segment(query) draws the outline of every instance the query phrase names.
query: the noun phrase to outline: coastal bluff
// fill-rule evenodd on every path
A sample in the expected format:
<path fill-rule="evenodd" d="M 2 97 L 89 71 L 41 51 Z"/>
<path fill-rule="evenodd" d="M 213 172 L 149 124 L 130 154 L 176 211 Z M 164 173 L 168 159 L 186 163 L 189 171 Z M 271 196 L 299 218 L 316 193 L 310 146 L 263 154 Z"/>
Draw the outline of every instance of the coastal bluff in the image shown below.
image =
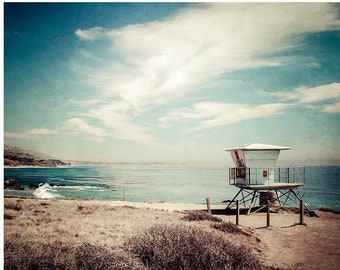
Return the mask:
<path fill-rule="evenodd" d="M 49 167 L 55 167 L 68 165 L 70 165 L 60 160 L 56 159 L 43 158 L 33 154 L 28 151 L 18 147 L 12 146 L 4 145 L 4 166 L 14 167 L 21 166 L 26 166 Z"/>

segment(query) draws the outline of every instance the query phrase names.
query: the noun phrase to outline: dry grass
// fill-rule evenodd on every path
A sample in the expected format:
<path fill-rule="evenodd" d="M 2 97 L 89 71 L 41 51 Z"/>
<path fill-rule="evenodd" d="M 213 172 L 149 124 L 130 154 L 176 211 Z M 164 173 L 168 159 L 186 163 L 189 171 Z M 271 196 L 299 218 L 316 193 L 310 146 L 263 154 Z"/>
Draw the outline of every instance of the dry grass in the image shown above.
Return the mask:
<path fill-rule="evenodd" d="M 16 216 L 22 209 L 21 205 L 15 202 L 12 202 L 8 203 L 8 202 L 4 204 L 4 220 L 10 220 L 15 219 Z"/>
<path fill-rule="evenodd" d="M 97 206 L 93 206 L 81 205 L 77 205 L 77 211 L 84 215 L 88 215 L 94 213 L 98 208 Z"/>
<path fill-rule="evenodd" d="M 167 210 L 164 204 L 158 204 L 159 210 L 147 209 L 151 204 L 142 204 L 137 207 L 126 206 L 119 202 L 68 200 L 28 199 L 16 198 L 4 198 L 4 249 L 5 269 L 168 269 L 226 269 L 270 269 L 259 264 L 257 258 L 267 265 L 292 269 L 335 269 L 339 260 L 339 241 L 336 233 L 339 229 L 340 216 L 325 212 L 318 212 L 319 218 L 304 217 L 308 226 L 291 226 L 298 219 L 298 215 L 288 212 L 272 215 L 273 227 L 262 228 L 266 221 L 266 215 L 260 214 L 241 217 L 241 226 L 237 227 L 227 221 L 234 221 L 234 217 L 223 216 L 223 222 L 212 218 L 205 211 L 181 212 Z M 132 250 L 147 252 L 145 257 Z M 178 209 L 173 205 L 166 205 L 171 209 Z M 287 239 L 300 239 L 295 242 Z M 240 234 L 237 228 L 245 232 Z M 309 237 L 316 234 L 320 237 Z M 326 241 L 317 241 L 321 238 Z M 188 220 L 198 220 L 193 222 Z"/>
<path fill-rule="evenodd" d="M 55 242 L 51 244 L 45 244 L 35 241 L 27 241 L 27 239 L 23 239 L 19 236 L 14 235 L 11 239 L 7 239 L 4 244 L 4 269 L 16 269 L 20 270 L 27 269 L 73 269 L 74 261 L 73 257 L 72 246 L 59 242 Z"/>
<path fill-rule="evenodd" d="M 223 220 L 221 219 L 216 217 L 204 211 L 196 210 L 192 211 L 190 211 L 186 213 L 186 214 L 183 218 L 183 220 L 190 221 L 199 221 L 206 220 L 216 222 L 220 222 Z"/>
<path fill-rule="evenodd" d="M 155 226 L 150 228 L 141 234 L 133 237 L 126 242 L 125 247 L 127 251 L 138 256 L 143 263 L 150 269 L 230 269 L 261 269 L 261 265 L 259 261 L 248 248 L 236 246 L 226 240 L 218 234 L 198 227 L 180 224 L 178 225 L 169 225 Z"/>
<path fill-rule="evenodd" d="M 243 234 L 247 236 L 249 236 L 249 234 L 245 232 L 241 229 L 235 224 L 231 222 L 230 222 L 222 221 L 224 222 L 216 223 L 212 224 L 211 227 L 217 230 L 227 233 L 239 234 Z"/>
<path fill-rule="evenodd" d="M 4 205 L 4 209 L 7 209 L 17 211 L 21 211 L 22 209 L 21 205 L 17 203 L 13 202 L 15 203 L 10 202 L 12 203 L 5 203 Z"/>
<path fill-rule="evenodd" d="M 156 225 L 129 238 L 121 247 L 111 248 L 85 243 L 76 244 L 67 242 L 55 241 L 44 243 L 35 239 L 22 237 L 18 234 L 14 234 L 7 238 L 4 244 L 4 269 L 65 269 L 69 270 L 84 269 L 137 269 L 217 269 L 261 269 L 262 266 L 257 258 L 248 248 L 237 246 L 227 241 L 218 234 L 200 227 L 190 226 L 183 224 L 176 225 Z"/>
<path fill-rule="evenodd" d="M 16 269 L 20 270 L 29 269 L 63 269 L 67 270 L 90 269 L 107 269 L 118 270 L 122 269 L 131 270 L 141 270 L 146 269 L 141 262 L 140 262 L 130 254 L 120 249 L 114 250 L 85 243 L 78 246 L 74 246 L 69 243 L 56 242 L 43 244 L 35 241 L 27 243 L 27 241 L 22 242 L 22 239 L 15 239 L 6 240 L 4 247 L 4 269 Z"/>
<path fill-rule="evenodd" d="M 249 256 L 248 249 L 236 246 L 225 240 L 224 236 L 212 231 L 209 223 L 200 223 L 188 225 L 184 225 L 181 219 L 190 220 L 206 220 L 216 222 L 221 221 L 203 211 L 193 211 L 186 214 L 146 209 L 137 209 L 133 207 L 114 207 L 101 202 L 66 200 L 25 200 L 12 198 L 5 200 L 5 228 L 4 263 L 5 269 L 131 269 L 232 269 L 237 268 L 250 269 L 259 266 L 258 261 L 255 256 Z"/>
<path fill-rule="evenodd" d="M 129 270 L 141 270 L 146 269 L 140 261 L 136 258 L 130 254 L 120 249 L 114 250 L 110 250 L 105 248 L 92 245 L 86 243 L 76 248 L 75 255 L 76 269 L 103 269 L 122 270 L 120 269 Z"/>

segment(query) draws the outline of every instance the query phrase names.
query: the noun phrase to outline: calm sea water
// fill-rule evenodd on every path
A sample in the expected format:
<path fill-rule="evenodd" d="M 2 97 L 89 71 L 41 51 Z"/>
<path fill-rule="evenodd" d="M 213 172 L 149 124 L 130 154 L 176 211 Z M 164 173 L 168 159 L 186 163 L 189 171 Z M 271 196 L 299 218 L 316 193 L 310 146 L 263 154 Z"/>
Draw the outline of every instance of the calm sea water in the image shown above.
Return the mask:
<path fill-rule="evenodd" d="M 228 166 L 208 166 L 149 164 L 116 164 L 118 165 L 53 168 L 4 168 L 4 179 L 7 180 L 12 178 L 18 180 L 25 190 L 5 190 L 3 195 L 13 195 L 46 198 L 81 198 L 107 200 L 118 200 L 164 202 L 170 202 L 205 203 L 205 198 L 209 197 L 212 203 L 220 203 L 224 200 L 232 199 L 238 190 L 236 187 L 229 185 L 228 172 Z M 340 210 L 340 166 L 311 166 L 306 168 L 306 186 L 300 188 L 300 192 L 304 197 L 305 203 L 312 209 L 324 207 Z M 46 183 L 35 190 L 27 187 L 31 184 L 38 184 Z"/>

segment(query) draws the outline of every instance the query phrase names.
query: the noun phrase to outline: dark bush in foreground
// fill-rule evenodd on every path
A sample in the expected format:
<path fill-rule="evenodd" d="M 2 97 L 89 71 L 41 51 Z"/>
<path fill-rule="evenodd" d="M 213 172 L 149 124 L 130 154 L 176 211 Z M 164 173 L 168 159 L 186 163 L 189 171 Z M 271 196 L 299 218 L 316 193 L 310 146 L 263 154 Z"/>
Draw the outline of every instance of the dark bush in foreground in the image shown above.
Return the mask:
<path fill-rule="evenodd" d="M 22 243 L 15 241 L 6 241 L 4 244 L 4 269 L 69 269 L 73 269 L 73 255 L 72 248 L 68 246 L 63 245 L 59 243 L 47 244 L 33 243 L 35 242 L 26 243 Z"/>
<path fill-rule="evenodd" d="M 209 231 L 203 228 L 183 224 L 179 225 L 157 225 L 136 236 L 131 237 L 125 244 L 122 249 L 111 249 L 84 243 L 80 245 L 59 242 L 47 243 L 36 242 L 31 239 L 24 239 L 18 235 L 8 236 L 4 244 L 4 269 L 38 269 L 63 269 L 67 270 L 84 269 L 111 269 L 115 270 L 122 269 L 127 270 L 138 269 L 210 269 L 214 270 L 225 269 L 259 269 L 263 268 L 256 256 L 246 247 L 235 246 L 215 231 Z"/>
<path fill-rule="evenodd" d="M 195 211 L 190 211 L 181 219 L 189 221 L 195 221 L 206 220 L 215 222 L 219 222 L 223 221 L 221 219 L 216 217 L 212 215 L 207 213 L 208 212 L 197 210 L 193 210 Z"/>
<path fill-rule="evenodd" d="M 11 203 L 7 203 L 4 205 L 4 209 L 10 209 L 16 211 L 21 211 L 22 209 L 22 208 L 19 204 Z"/>
<path fill-rule="evenodd" d="M 109 250 L 102 247 L 93 246 L 89 244 L 83 244 L 77 247 L 65 244 L 55 243 L 46 244 L 36 243 L 29 243 L 29 244 L 12 241 L 6 241 L 4 247 L 4 269 L 15 269 L 19 270 L 36 269 L 36 270 L 43 269 L 43 270 L 54 269 L 64 270 L 89 269 L 94 270 L 98 269 L 123 270 L 140 270 L 145 269 L 142 263 L 129 254 L 121 250 Z"/>
<path fill-rule="evenodd" d="M 224 239 L 216 233 L 210 232 L 203 229 L 184 225 L 159 225 L 151 228 L 142 234 L 131 238 L 127 241 L 125 247 L 127 251 L 132 253 L 139 257 L 145 265 L 151 269 L 248 269 L 260 269 L 261 265 L 258 259 L 251 252 L 247 247 L 237 247 Z"/>
<path fill-rule="evenodd" d="M 141 270 L 146 268 L 139 261 L 129 254 L 121 250 L 109 250 L 102 247 L 99 247 L 88 244 L 84 244 L 77 248 L 75 253 L 76 263 L 76 269 L 96 269 L 129 270 Z"/>

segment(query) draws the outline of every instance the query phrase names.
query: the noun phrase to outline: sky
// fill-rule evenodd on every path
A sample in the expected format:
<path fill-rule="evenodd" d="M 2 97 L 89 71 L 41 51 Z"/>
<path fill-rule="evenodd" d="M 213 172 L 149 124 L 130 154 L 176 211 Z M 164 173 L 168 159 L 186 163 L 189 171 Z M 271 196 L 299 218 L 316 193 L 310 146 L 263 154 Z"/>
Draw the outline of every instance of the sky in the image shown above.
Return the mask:
<path fill-rule="evenodd" d="M 44 153 L 65 160 L 82 160 L 104 162 L 161 162 L 215 164 L 231 163 L 231 158 L 225 149 L 248 143 L 259 143 L 294 147 L 292 151 L 282 151 L 279 161 L 289 164 L 340 164 L 340 14 L 340 4 L 331 3 L 4 3 L 4 143 Z"/>

